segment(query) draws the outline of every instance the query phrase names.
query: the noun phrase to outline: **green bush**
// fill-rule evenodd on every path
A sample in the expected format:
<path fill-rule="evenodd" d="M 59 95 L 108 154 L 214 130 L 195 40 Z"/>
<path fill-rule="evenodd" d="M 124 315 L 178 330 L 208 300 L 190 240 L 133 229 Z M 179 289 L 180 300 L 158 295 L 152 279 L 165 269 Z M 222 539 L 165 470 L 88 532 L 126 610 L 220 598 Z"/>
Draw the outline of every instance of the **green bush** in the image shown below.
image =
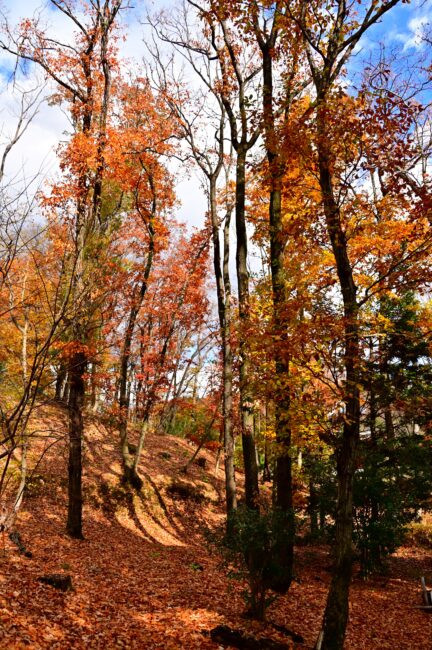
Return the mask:
<path fill-rule="evenodd" d="M 360 466 L 355 475 L 354 490 L 354 540 L 360 555 L 361 571 L 364 576 L 382 567 L 386 557 L 394 552 L 404 541 L 406 533 L 406 526 L 417 518 L 419 509 L 426 507 L 432 487 L 432 479 L 430 471 L 431 453 L 430 443 L 420 436 L 409 436 L 379 441 L 376 445 L 370 448 L 363 447 L 360 459 Z"/>
<path fill-rule="evenodd" d="M 375 571 L 383 568 L 385 559 L 396 550 L 404 541 L 408 525 L 417 519 L 419 510 L 430 508 L 430 496 L 432 489 L 432 474 L 430 470 L 432 462 L 432 449 L 430 441 L 421 435 L 411 435 L 373 441 L 367 440 L 361 442 L 354 480 L 353 495 L 353 509 L 354 517 L 353 538 L 359 557 L 362 575 L 366 576 Z M 331 539 L 334 535 L 334 524 L 336 509 L 337 481 L 334 465 L 334 459 L 311 460 L 310 466 L 306 466 L 306 475 L 314 489 L 314 495 L 309 504 L 308 509 L 312 522 L 312 514 L 315 519 L 314 528 Z M 321 520 L 319 530 L 316 521 L 318 512 Z"/>
<path fill-rule="evenodd" d="M 230 568 L 229 575 L 234 578 L 246 580 L 249 588 L 244 594 L 248 609 L 248 615 L 259 620 L 265 620 L 266 609 L 275 599 L 275 595 L 268 597 L 268 592 L 275 582 L 275 578 L 280 578 L 284 568 L 280 566 L 276 558 L 275 549 L 282 544 L 291 542 L 293 534 L 292 527 L 292 517 L 278 511 L 269 509 L 265 513 L 242 506 L 229 516 L 226 528 L 223 533 L 216 537 L 216 541 L 224 556 L 226 563 Z"/>
<path fill-rule="evenodd" d="M 328 449 L 319 453 L 305 453 L 302 471 L 301 480 L 306 480 L 309 488 L 309 495 L 307 500 L 306 511 L 309 521 L 309 533 L 303 531 L 299 541 L 305 543 L 316 541 L 331 541 L 334 536 L 334 520 L 336 512 L 336 502 L 337 494 L 336 475 L 333 460 Z"/>

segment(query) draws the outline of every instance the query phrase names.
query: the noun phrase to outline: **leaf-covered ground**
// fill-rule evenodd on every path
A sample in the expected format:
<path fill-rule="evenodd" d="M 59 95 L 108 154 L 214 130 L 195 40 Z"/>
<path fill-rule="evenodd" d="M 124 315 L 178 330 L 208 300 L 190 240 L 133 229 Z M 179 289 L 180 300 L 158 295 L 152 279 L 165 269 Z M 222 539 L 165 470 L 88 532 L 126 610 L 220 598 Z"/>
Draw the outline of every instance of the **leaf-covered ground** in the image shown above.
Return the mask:
<path fill-rule="evenodd" d="M 73 541 L 64 534 L 66 507 L 66 449 L 62 442 L 50 448 L 33 474 L 17 527 L 33 557 L 25 559 L 7 539 L 5 552 L 0 547 L 0 650 L 28 648 L 60 649 L 123 648 L 172 650 L 219 647 L 209 639 L 209 630 L 222 623 L 252 634 L 270 636 L 290 644 L 290 640 L 269 625 L 254 623 L 242 617 L 244 606 L 241 584 L 227 580 L 219 559 L 203 533 L 204 528 L 216 524 L 223 515 L 223 475 L 221 469 L 215 474 L 215 456 L 208 451 L 198 454 L 207 460 L 206 469 L 194 464 L 186 476 L 180 471 L 194 451 L 187 442 L 170 436 L 149 435 L 141 469 L 145 482 L 142 493 L 131 496 L 119 486 L 120 465 L 112 433 L 96 421 L 89 421 L 86 428 L 85 523 L 85 541 Z M 421 600 L 419 588 L 421 574 L 432 580 L 432 557 L 424 551 L 404 549 L 391 561 L 389 575 L 365 582 L 355 577 L 351 593 L 351 614 L 346 646 L 347 650 L 429 650 L 432 646 L 432 615 L 414 608 Z M 318 632 L 330 576 L 328 549 L 304 547 L 297 550 L 296 580 L 289 593 L 271 606 L 267 619 L 304 636 L 304 644 L 291 647 L 311 648 Z M 45 409 L 34 425 L 40 431 L 64 432 L 64 416 L 58 408 Z M 64 573 L 72 575 L 74 591 L 63 593 L 37 581 L 45 573 Z M 192 498 L 182 498 L 168 488 L 175 481 L 192 485 Z"/>

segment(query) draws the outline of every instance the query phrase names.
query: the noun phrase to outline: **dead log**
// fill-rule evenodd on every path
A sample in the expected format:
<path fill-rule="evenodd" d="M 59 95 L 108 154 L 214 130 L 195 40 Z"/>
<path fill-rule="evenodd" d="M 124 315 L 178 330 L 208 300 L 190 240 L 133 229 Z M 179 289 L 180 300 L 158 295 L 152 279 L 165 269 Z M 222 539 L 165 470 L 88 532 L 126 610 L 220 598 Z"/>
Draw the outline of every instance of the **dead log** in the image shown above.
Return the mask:
<path fill-rule="evenodd" d="M 221 624 L 210 631 L 210 638 L 216 643 L 237 648 L 240 650 L 289 650 L 290 646 L 284 643 L 279 642 L 269 638 L 265 637 L 257 639 L 244 633 Z"/>

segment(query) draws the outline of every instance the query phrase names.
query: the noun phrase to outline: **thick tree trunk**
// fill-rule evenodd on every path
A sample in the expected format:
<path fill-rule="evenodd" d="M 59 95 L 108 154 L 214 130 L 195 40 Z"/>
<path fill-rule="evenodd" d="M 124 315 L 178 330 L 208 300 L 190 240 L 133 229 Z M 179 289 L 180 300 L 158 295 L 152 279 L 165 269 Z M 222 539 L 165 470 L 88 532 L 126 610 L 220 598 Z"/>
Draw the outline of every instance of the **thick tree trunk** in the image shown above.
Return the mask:
<path fill-rule="evenodd" d="M 66 373 L 66 377 L 64 382 L 62 394 L 61 401 L 67 404 L 69 403 L 70 383 L 70 379 L 68 373 Z"/>
<path fill-rule="evenodd" d="M 377 434 L 376 423 L 378 415 L 378 409 L 376 387 L 376 379 L 374 371 L 372 366 L 370 371 L 369 386 L 369 426 L 372 444 L 375 445 L 377 441 Z M 371 343 L 370 350 L 370 357 L 373 362 L 373 346 Z"/>
<path fill-rule="evenodd" d="M 87 247 L 93 236 L 103 234 L 109 221 L 102 219 L 102 191 L 104 168 L 104 154 L 106 146 L 106 127 L 110 99 L 111 77 L 111 69 L 107 56 L 110 30 L 118 9 L 114 9 L 104 26 L 100 38 L 104 86 L 104 90 L 99 119 L 96 178 L 91 183 L 92 201 L 88 203 L 89 191 L 89 172 L 85 171 L 79 180 L 80 194 L 77 204 L 77 213 L 75 229 L 77 260 L 72 298 L 81 304 L 73 317 L 74 342 L 85 347 L 88 343 L 90 324 L 94 309 L 88 288 L 82 280 L 97 262 L 97 252 L 93 258 L 87 256 Z M 69 462 L 68 466 L 69 478 L 68 490 L 69 494 L 68 513 L 66 529 L 69 535 L 82 540 L 82 454 L 83 412 L 85 396 L 85 388 L 84 375 L 88 366 L 88 356 L 84 350 L 73 354 L 69 368 L 69 395 L 68 399 L 69 419 Z M 82 125 L 83 133 L 90 133 L 93 119 L 92 91 L 88 91 L 88 103 L 83 112 Z M 93 87 L 91 80 L 92 72 L 87 61 L 83 66 L 88 89 Z M 89 46 L 92 50 L 94 46 L 93 41 Z"/>
<path fill-rule="evenodd" d="M 353 521 L 352 504 L 352 491 L 354 471 L 354 461 L 356 449 L 356 441 L 355 436 L 347 436 L 343 443 L 343 447 L 338 457 L 337 469 L 338 475 L 338 493 L 336 519 L 336 530 L 334 550 L 335 554 L 335 560 L 332 578 L 327 600 L 323 623 L 323 633 L 320 650 L 343 650 L 346 627 L 348 622 L 349 606 L 349 588 L 351 579 L 352 561 L 352 525 Z"/>
<path fill-rule="evenodd" d="M 272 29 L 272 35 L 266 42 L 259 38 L 263 59 L 263 108 L 266 150 L 269 167 L 270 196 L 269 209 L 270 243 L 270 258 L 272 285 L 274 341 L 273 345 L 275 370 L 275 423 L 277 450 L 275 473 L 275 498 L 274 505 L 281 520 L 279 525 L 274 549 L 275 559 L 279 568 L 271 586 L 277 591 L 284 593 L 288 590 L 292 580 L 294 555 L 294 534 L 295 524 L 293 507 L 290 410 L 290 394 L 288 382 L 290 370 L 288 328 L 286 313 L 287 298 L 285 285 L 284 260 L 285 240 L 282 221 L 282 182 L 285 169 L 284 155 L 279 142 L 273 108 L 273 50 L 277 34 Z"/>
<path fill-rule="evenodd" d="M 253 436 L 253 397 L 250 378 L 251 373 L 249 354 L 247 343 L 247 329 L 249 322 L 249 275 L 247 267 L 247 233 L 245 207 L 246 201 L 246 161 L 248 151 L 256 144 L 261 130 L 260 126 L 252 126 L 249 119 L 246 91 L 249 81 L 247 77 L 250 71 L 243 70 L 243 64 L 237 56 L 236 47 L 231 40 L 231 34 L 225 18 L 218 18 L 226 50 L 213 43 L 215 54 L 219 61 L 222 78 L 228 79 L 227 67 L 232 66 L 238 83 L 237 104 L 235 109 L 224 87 L 219 96 L 227 115 L 231 132 L 231 141 L 236 154 L 235 205 L 236 249 L 236 269 L 238 290 L 239 328 L 239 382 L 240 404 L 240 420 L 245 478 L 245 501 L 248 508 L 259 509 L 259 494 L 258 471 L 255 442 Z M 229 65 L 225 57 L 225 52 L 228 53 Z"/>
<path fill-rule="evenodd" d="M 389 439 L 393 439 L 395 436 L 395 432 L 392 412 L 390 403 L 384 407 L 385 428 L 386 438 Z"/>
<path fill-rule="evenodd" d="M 226 359 L 223 378 L 224 390 L 223 398 L 224 404 L 224 450 L 225 454 L 224 458 L 225 478 L 226 504 L 226 509 L 228 514 L 235 510 L 237 506 L 236 485 L 234 461 L 235 442 L 233 432 L 232 409 L 232 379 L 233 375 L 232 366 L 232 358 L 231 347 L 225 350 Z"/>
<path fill-rule="evenodd" d="M 352 269 L 348 254 L 347 239 L 341 223 L 341 215 L 334 194 L 331 170 L 331 163 L 325 119 L 325 102 L 319 106 L 317 120 L 319 179 L 327 228 L 331 242 L 343 299 L 345 328 L 344 335 L 344 362 L 346 378 L 344 399 L 345 407 L 345 416 L 341 441 L 337 453 L 337 466 L 338 488 L 335 543 L 334 547 L 335 563 L 323 621 L 323 627 L 317 647 L 321 650 L 343 650 L 344 642 L 349 610 L 349 591 L 352 563 L 352 540 L 353 518 L 352 503 L 355 462 L 359 438 L 360 420 L 360 374 L 359 369 L 360 359 L 357 291 L 354 281 Z"/>
<path fill-rule="evenodd" d="M 262 477 L 263 484 L 272 480 L 271 455 L 271 443 L 266 434 L 265 436 L 264 443 L 264 459 Z M 269 404 L 266 400 L 264 410 L 264 430 L 267 435 L 267 431 L 269 418 Z"/>
<path fill-rule="evenodd" d="M 274 345 L 275 353 L 276 397 L 275 404 L 275 423 L 277 447 L 277 454 L 275 472 L 275 506 L 281 517 L 281 525 L 283 529 L 277 536 L 274 551 L 279 570 L 272 583 L 272 588 L 279 592 L 286 592 L 291 584 L 293 571 L 294 549 L 294 527 L 295 529 L 292 489 L 291 434 L 290 419 L 290 395 L 287 381 L 289 374 L 289 365 L 287 323 L 284 314 L 286 303 L 285 281 L 283 267 L 283 253 L 284 249 L 282 232 L 281 191 L 279 187 L 274 187 L 271 192 L 270 201 L 270 232 L 271 264 L 273 299 L 273 310 L 275 338 L 281 345 Z"/>
<path fill-rule="evenodd" d="M 269 459 L 269 443 L 267 439 L 266 438 L 264 445 L 264 460 L 262 476 L 262 483 L 265 483 L 271 481 L 271 473 Z"/>
<path fill-rule="evenodd" d="M 134 483 L 137 484 L 136 487 L 142 487 L 142 480 L 138 474 L 138 468 L 143 450 L 146 437 L 149 427 L 149 420 L 150 416 L 149 412 L 146 412 L 143 417 L 143 422 L 142 420 L 140 435 L 137 448 L 132 466 L 133 478 Z"/>
<path fill-rule="evenodd" d="M 87 366 L 86 357 L 83 352 L 78 352 L 72 356 L 69 368 L 69 400 L 68 404 L 69 414 L 69 431 L 68 498 L 67 532 L 70 536 L 77 539 L 83 539 L 82 526 L 82 446 L 83 424 L 83 412 L 85 392 L 84 374 Z"/>
<path fill-rule="evenodd" d="M 120 444 L 123 466 L 123 478 L 125 482 L 130 483 L 132 476 L 132 468 L 133 462 L 129 452 L 127 429 L 128 425 L 129 405 L 128 376 L 130 353 L 134 328 L 138 312 L 136 305 L 133 305 L 129 315 L 129 319 L 125 331 L 120 363 L 119 400 L 119 408 L 120 412 L 119 419 L 119 424 Z"/>
<path fill-rule="evenodd" d="M 114 63 L 111 59 L 110 37 L 122 2 L 104 2 L 103 10 L 96 2 L 89 11 L 89 27 L 79 22 L 73 8 L 67 2 L 61 11 L 75 24 L 79 24 L 82 38 L 76 44 L 77 49 L 68 45 L 59 45 L 63 52 L 73 50 L 77 57 L 77 69 L 73 79 L 67 71 L 59 70 L 55 58 L 51 60 L 49 43 L 36 50 L 30 51 L 26 57 L 41 66 L 62 90 L 66 90 L 70 101 L 70 115 L 75 132 L 90 136 L 97 145 L 96 164 L 89 167 L 81 166 L 78 172 L 63 159 L 64 165 L 77 182 L 76 209 L 72 239 L 75 254 L 70 258 L 72 275 L 70 297 L 72 329 L 69 342 L 76 347 L 70 358 L 68 387 L 69 427 L 69 498 L 67 532 L 74 537 L 82 538 L 81 448 L 82 444 L 84 393 L 84 376 L 88 361 L 86 349 L 94 331 L 93 319 L 96 311 L 91 284 L 93 273 L 100 263 L 98 251 L 104 244 L 99 235 L 106 233 L 110 217 L 102 214 L 103 179 L 105 171 L 104 153 L 107 143 L 107 129 L 111 82 L 111 69 Z M 93 130 L 93 121 L 98 116 L 99 125 Z M 103 88 L 102 98 L 100 92 L 101 84 Z"/>
<path fill-rule="evenodd" d="M 83 281 L 85 265 L 85 237 L 86 207 L 84 201 L 78 199 L 77 208 L 77 217 L 75 228 L 76 263 L 72 280 L 71 299 L 74 306 L 74 311 L 72 319 L 71 342 L 76 349 L 69 358 L 68 373 L 68 400 L 69 432 L 68 485 L 68 509 L 66 527 L 66 531 L 72 538 L 83 539 L 82 524 L 82 455 L 83 413 L 85 397 L 85 386 L 84 375 L 87 369 L 88 362 L 86 349 L 88 328 L 88 313 L 84 313 L 83 306 L 90 312 L 90 305 Z M 83 177 L 80 182 L 85 182 Z"/>

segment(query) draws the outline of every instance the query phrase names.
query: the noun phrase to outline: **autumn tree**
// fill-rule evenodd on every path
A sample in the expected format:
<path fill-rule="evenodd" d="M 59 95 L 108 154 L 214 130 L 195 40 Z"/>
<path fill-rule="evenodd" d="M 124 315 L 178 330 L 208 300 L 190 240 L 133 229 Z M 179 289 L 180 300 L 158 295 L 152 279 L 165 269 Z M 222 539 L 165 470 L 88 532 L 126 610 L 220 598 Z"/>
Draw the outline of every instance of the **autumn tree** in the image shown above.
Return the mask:
<path fill-rule="evenodd" d="M 25 19 L 19 26 L 16 34 L 7 28 L 9 40 L 2 43 L 2 48 L 15 54 L 22 60 L 29 60 L 41 67 L 49 79 L 58 86 L 57 101 L 67 104 L 74 129 L 71 139 L 62 152 L 62 165 L 65 175 L 64 182 L 53 188 L 50 205 L 64 206 L 67 215 L 65 222 L 72 244 L 69 250 L 69 266 L 72 279 L 71 301 L 75 308 L 69 324 L 70 340 L 66 349 L 68 368 L 69 394 L 69 498 L 67 530 L 72 537 L 82 538 L 82 450 L 83 412 L 85 393 L 85 375 L 92 349 L 93 318 L 100 296 L 94 300 L 94 273 L 101 255 L 104 239 L 109 231 L 111 220 L 102 210 L 106 144 L 113 78 L 113 72 L 116 68 L 115 53 L 112 40 L 120 10 L 125 6 L 122 0 L 97 1 L 88 7 L 83 4 L 75 7 L 62 0 L 51 0 L 51 5 L 63 15 L 77 31 L 74 42 L 65 44 L 50 36 L 41 28 L 37 19 Z"/>
<path fill-rule="evenodd" d="M 113 294 L 118 295 L 122 289 L 127 305 L 121 307 L 127 311 L 119 364 L 119 428 L 125 480 L 133 484 L 139 484 L 139 479 L 132 467 L 128 447 L 127 429 L 130 399 L 129 380 L 131 349 L 133 344 L 137 320 L 147 292 L 155 261 L 167 247 L 169 226 L 165 221 L 174 204 L 174 195 L 170 187 L 172 179 L 161 159 L 170 152 L 170 138 L 175 135 L 175 126 L 170 123 L 170 113 L 162 110 L 163 103 L 153 96 L 147 79 L 138 77 L 133 83 L 124 83 L 121 88 L 121 95 L 118 99 L 116 111 L 120 117 L 115 126 L 115 132 L 108 145 L 107 152 L 109 167 L 107 182 L 112 184 L 126 209 L 117 235 L 118 253 L 122 266 L 112 278 Z"/>
<path fill-rule="evenodd" d="M 229 264 L 230 256 L 230 229 L 233 204 L 229 175 L 231 156 L 226 150 L 225 137 L 227 122 L 224 105 L 219 95 L 212 95 L 215 105 L 210 106 L 209 96 L 218 80 L 218 71 L 207 58 L 197 61 L 193 51 L 187 48 L 182 50 L 194 72 L 202 85 L 202 89 L 192 92 L 185 81 L 177 79 L 171 62 L 167 66 L 155 42 L 152 49 L 155 64 L 153 77 L 158 88 L 163 89 L 166 101 L 177 118 L 181 135 L 187 147 L 183 155 L 186 159 L 190 156 L 205 179 L 205 189 L 208 201 L 208 215 L 210 220 L 213 249 L 213 266 L 216 290 L 221 345 L 222 365 L 222 405 L 224 428 L 224 453 L 226 500 L 227 514 L 231 513 L 237 507 L 236 485 L 234 463 L 233 399 L 233 355 L 231 343 L 232 309 L 232 293 Z M 154 23 L 155 33 L 160 33 L 157 23 Z M 206 134 L 210 129 L 215 135 L 211 137 Z"/>
<path fill-rule="evenodd" d="M 57 256 L 43 229 L 31 222 L 37 213 L 36 195 L 38 176 L 29 182 L 17 175 L 7 174 L 10 153 L 29 127 L 38 109 L 43 90 L 20 91 L 16 83 L 19 107 L 13 131 L 3 144 L 0 167 L 0 197 L 1 207 L 0 240 L 0 330 L 4 344 L 1 356 L 2 390 L 0 401 L 0 459 L 2 463 L 0 478 L 0 498 L 2 505 L 0 524 L 2 530 L 11 533 L 23 499 L 27 476 L 28 454 L 32 441 L 29 421 L 38 400 L 50 387 L 49 363 L 52 357 L 52 350 L 61 333 L 66 312 L 70 287 L 62 276 L 62 257 Z M 18 482 L 10 479 L 12 474 L 18 475 Z"/>
<path fill-rule="evenodd" d="M 248 240 L 246 222 L 246 165 L 248 156 L 258 140 L 262 128 L 255 118 L 255 106 L 256 80 L 260 67 L 257 51 L 252 56 L 249 47 L 240 48 L 223 6 L 209 5 L 202 6 L 198 3 L 187 2 L 201 22 L 202 34 L 191 39 L 187 5 L 185 5 L 178 21 L 168 23 L 158 31 L 161 37 L 181 50 L 190 52 L 189 60 L 193 60 L 194 52 L 204 63 L 200 70 L 200 63 L 195 63 L 193 67 L 223 108 L 229 125 L 231 142 L 235 155 L 234 171 L 235 181 L 235 192 L 234 206 L 236 235 L 236 265 L 239 309 L 240 329 L 245 329 L 248 317 L 249 275 L 247 264 Z M 246 499 L 249 507 L 257 509 L 259 492 L 255 445 L 253 437 L 253 397 L 250 393 L 248 374 L 250 370 L 246 341 L 244 335 L 240 334 L 240 399 L 242 444 L 245 473 Z M 212 81 L 206 77 L 209 61 L 216 61 L 218 70 Z"/>
<path fill-rule="evenodd" d="M 158 405 L 162 402 L 170 383 L 170 377 L 177 365 L 179 354 L 183 356 L 190 350 L 190 345 L 177 345 L 186 332 L 189 341 L 205 320 L 207 313 L 207 301 L 204 294 L 207 272 L 207 252 L 209 241 L 207 229 L 186 236 L 178 224 L 172 222 L 167 225 L 167 237 L 170 244 L 154 258 L 152 272 L 147 281 L 146 289 L 135 318 L 136 332 L 130 342 L 129 355 L 130 362 L 128 374 L 128 401 L 133 391 L 134 397 L 136 418 L 139 423 L 138 442 L 136 446 L 131 446 L 127 428 L 121 442 L 123 451 L 123 463 L 128 469 L 125 479 L 137 487 L 141 486 L 142 480 L 139 475 L 139 465 L 147 434 Z M 126 323 L 130 322 L 129 306 L 126 311 Z M 121 354 L 125 343 L 121 343 Z"/>
<path fill-rule="evenodd" d="M 287 529 L 292 531 L 275 550 L 279 565 L 283 569 L 274 588 L 284 591 L 289 587 L 292 577 L 293 563 L 294 522 L 292 493 L 290 387 L 289 379 L 290 369 L 289 357 L 290 353 L 288 312 L 287 307 L 288 298 L 285 259 L 287 232 L 283 225 L 283 199 L 288 169 L 293 167 L 293 156 L 291 137 L 298 126 L 294 106 L 310 80 L 302 74 L 303 53 L 298 31 L 287 28 L 286 9 L 282 1 L 274 4 L 253 2 L 247 8 L 244 23 L 257 42 L 262 60 L 262 127 L 267 161 L 266 182 L 268 186 L 269 234 L 269 260 L 272 282 L 273 324 L 273 352 L 276 377 L 275 414 L 275 425 L 277 448 L 275 475 L 275 505 L 285 517 Z M 281 38 L 285 26 L 283 43 Z"/>
<path fill-rule="evenodd" d="M 359 8 L 359 14 L 354 20 L 351 16 L 352 6 L 344 2 L 328 3 L 288 3 L 289 12 L 301 30 L 316 93 L 315 105 L 316 109 L 315 141 L 317 150 L 317 166 L 327 231 L 332 246 L 344 309 L 344 365 L 345 377 L 343 433 L 337 454 L 338 488 L 338 500 L 336 522 L 335 566 L 325 612 L 322 632 L 317 643 L 317 648 L 342 648 L 348 616 L 348 593 L 351 569 L 352 523 L 352 486 L 360 428 L 361 359 L 358 288 L 348 242 L 347 231 L 337 192 L 335 140 L 332 136 L 331 106 L 337 93 L 340 76 L 355 47 L 364 33 L 386 13 L 398 3 L 394 1 L 374 3 Z"/>

